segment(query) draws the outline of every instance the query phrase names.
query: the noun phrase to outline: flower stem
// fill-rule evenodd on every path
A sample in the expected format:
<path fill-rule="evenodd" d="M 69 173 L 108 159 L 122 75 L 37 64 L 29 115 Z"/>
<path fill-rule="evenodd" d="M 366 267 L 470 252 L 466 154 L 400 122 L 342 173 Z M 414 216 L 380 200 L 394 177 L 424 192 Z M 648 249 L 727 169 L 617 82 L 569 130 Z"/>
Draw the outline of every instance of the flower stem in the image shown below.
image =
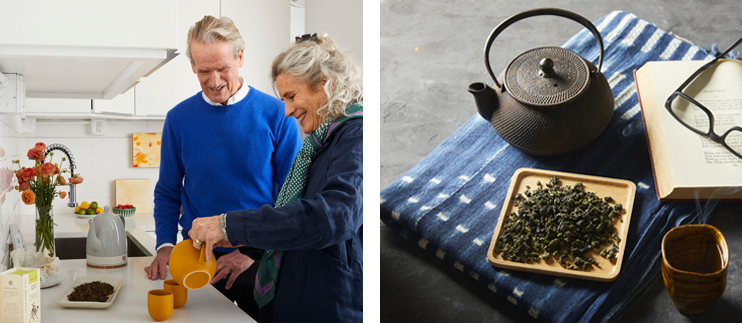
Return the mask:
<path fill-rule="evenodd" d="M 36 224 L 36 252 L 46 250 L 49 252 L 49 256 L 54 257 L 55 252 L 54 233 L 54 228 L 53 217 L 51 209 L 51 203 L 47 204 L 42 204 L 37 201 L 36 206 L 37 215 Z"/>

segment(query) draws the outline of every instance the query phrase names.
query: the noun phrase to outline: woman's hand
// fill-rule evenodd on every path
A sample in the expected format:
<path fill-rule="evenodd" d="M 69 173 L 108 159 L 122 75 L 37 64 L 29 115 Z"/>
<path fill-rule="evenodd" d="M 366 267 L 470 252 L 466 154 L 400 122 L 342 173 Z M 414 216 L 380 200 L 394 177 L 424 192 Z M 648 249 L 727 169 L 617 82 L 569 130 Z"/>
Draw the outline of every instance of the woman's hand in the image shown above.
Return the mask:
<path fill-rule="evenodd" d="M 206 261 L 210 261 L 213 255 L 213 249 L 218 242 L 220 247 L 225 244 L 219 242 L 223 240 L 223 234 L 221 228 L 220 215 L 215 216 L 197 218 L 193 220 L 191 229 L 188 234 L 193 241 L 195 248 L 200 249 L 205 245 L 206 249 Z"/>

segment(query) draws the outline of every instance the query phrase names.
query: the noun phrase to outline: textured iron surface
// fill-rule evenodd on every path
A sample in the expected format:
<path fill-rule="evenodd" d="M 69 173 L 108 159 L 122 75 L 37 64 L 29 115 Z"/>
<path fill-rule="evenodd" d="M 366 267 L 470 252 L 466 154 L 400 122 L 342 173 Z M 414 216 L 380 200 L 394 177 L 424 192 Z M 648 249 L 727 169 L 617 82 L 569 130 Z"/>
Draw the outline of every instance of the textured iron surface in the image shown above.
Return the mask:
<path fill-rule="evenodd" d="M 520 103 L 535 106 L 551 107 L 567 103 L 590 90 L 589 85 L 589 68 L 587 62 L 574 52 L 556 47 L 542 47 L 527 51 L 514 59 L 507 68 L 504 81 L 506 90 Z M 553 62 L 553 75 L 546 77 L 541 75 L 539 65 L 540 61 L 547 58 Z M 592 66 L 592 70 L 597 69 Z"/>

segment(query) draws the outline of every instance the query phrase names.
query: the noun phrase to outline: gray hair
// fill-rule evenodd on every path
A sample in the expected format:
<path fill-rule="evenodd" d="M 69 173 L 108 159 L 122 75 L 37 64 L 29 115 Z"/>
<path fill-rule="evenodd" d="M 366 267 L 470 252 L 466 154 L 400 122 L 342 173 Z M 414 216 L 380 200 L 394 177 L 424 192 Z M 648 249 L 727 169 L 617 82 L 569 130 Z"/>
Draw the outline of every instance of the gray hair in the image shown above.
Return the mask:
<path fill-rule="evenodd" d="M 193 40 L 206 44 L 212 44 L 218 41 L 227 41 L 231 44 L 235 58 L 239 57 L 240 51 L 244 49 L 245 44 L 239 31 L 231 19 L 223 16 L 218 18 L 209 15 L 205 15 L 203 19 L 191 26 L 188 33 L 186 54 L 192 65 L 195 65 L 192 55 L 191 48 L 191 44 Z"/>
<path fill-rule="evenodd" d="M 323 80 L 327 80 L 324 86 L 324 91 L 328 98 L 317 111 L 320 116 L 332 118 L 336 118 L 345 115 L 345 109 L 352 104 L 359 103 L 363 100 L 363 84 L 361 70 L 352 57 L 340 49 L 334 39 L 327 35 L 323 35 L 291 44 L 273 60 L 270 76 L 275 89 L 276 78 L 281 74 L 286 73 L 296 78 L 298 82 L 303 82 L 313 88 Z"/>

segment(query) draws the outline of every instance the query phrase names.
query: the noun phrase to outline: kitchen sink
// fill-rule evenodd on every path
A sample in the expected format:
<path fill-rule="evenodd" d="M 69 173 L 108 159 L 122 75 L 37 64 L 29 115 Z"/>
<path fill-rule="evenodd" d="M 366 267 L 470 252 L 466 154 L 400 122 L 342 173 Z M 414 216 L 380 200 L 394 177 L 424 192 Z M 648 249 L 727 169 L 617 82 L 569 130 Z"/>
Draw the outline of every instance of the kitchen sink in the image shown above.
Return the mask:
<path fill-rule="evenodd" d="M 55 245 L 56 256 L 60 258 L 60 260 L 71 259 L 87 259 L 86 250 L 86 245 L 87 237 L 66 237 L 64 238 L 55 238 Z M 127 257 L 136 257 L 153 256 L 150 252 L 137 241 L 133 239 L 127 231 Z"/>

